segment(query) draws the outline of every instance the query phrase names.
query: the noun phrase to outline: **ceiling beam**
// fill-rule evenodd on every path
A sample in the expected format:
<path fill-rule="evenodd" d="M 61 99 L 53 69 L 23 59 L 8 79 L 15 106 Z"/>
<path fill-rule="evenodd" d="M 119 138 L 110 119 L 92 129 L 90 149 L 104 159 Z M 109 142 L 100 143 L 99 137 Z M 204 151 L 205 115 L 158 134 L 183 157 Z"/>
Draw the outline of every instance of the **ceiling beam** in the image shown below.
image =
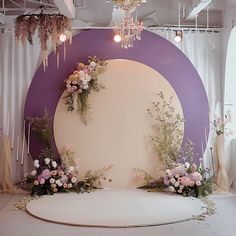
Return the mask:
<path fill-rule="evenodd" d="M 53 0 L 55 4 L 61 13 L 62 14 L 72 19 L 76 18 L 75 17 L 75 7 L 73 1 L 74 0 Z"/>
<path fill-rule="evenodd" d="M 191 9 L 187 10 L 187 11 L 188 17 L 187 15 L 186 20 L 194 20 L 202 10 L 203 10 L 213 1 L 211 0 L 196 0 L 198 1 L 194 1 L 192 5 Z"/>

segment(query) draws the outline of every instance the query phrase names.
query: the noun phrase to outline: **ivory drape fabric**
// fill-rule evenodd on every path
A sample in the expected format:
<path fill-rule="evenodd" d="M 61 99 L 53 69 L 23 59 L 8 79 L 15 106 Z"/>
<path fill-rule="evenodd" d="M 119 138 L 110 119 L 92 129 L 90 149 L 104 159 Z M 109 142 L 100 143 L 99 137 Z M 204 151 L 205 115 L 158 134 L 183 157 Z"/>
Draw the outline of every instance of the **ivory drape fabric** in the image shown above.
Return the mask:
<path fill-rule="evenodd" d="M 215 140 L 214 157 L 214 163 L 216 178 L 216 183 L 217 187 L 216 192 L 218 193 L 229 192 L 230 186 L 229 170 L 230 164 L 231 159 L 227 152 L 225 148 L 226 146 L 226 140 L 224 134 L 220 134 L 222 135 L 217 135 Z"/>
<path fill-rule="evenodd" d="M 23 153 L 24 159 L 24 165 L 21 165 L 23 134 L 23 113 L 26 95 L 33 76 L 40 62 L 40 47 L 38 38 L 34 38 L 33 46 L 27 42 L 25 46 L 15 41 L 14 32 L 7 32 L 1 33 L 0 31 L 0 130 L 2 130 L 4 136 L 8 135 L 9 140 L 11 144 L 13 143 L 13 148 L 11 151 L 11 162 L 6 162 L 12 166 L 12 178 L 14 183 L 18 183 L 22 180 L 23 176 L 27 171 L 28 166 L 31 161 L 26 152 Z M 17 139 L 19 135 L 19 144 L 18 155 L 20 160 L 16 162 L 17 150 Z M 0 165 L 0 173 L 3 173 L 5 166 Z M 2 182 L 2 179 L 0 175 L 0 186 Z"/>
<path fill-rule="evenodd" d="M 11 148 L 10 141 L 8 137 L 9 136 L 0 136 L 0 162 L 1 172 L 0 172 L 2 183 L 2 192 L 7 193 L 13 193 L 14 191 L 14 187 L 12 177 L 12 167 L 11 152 Z"/>

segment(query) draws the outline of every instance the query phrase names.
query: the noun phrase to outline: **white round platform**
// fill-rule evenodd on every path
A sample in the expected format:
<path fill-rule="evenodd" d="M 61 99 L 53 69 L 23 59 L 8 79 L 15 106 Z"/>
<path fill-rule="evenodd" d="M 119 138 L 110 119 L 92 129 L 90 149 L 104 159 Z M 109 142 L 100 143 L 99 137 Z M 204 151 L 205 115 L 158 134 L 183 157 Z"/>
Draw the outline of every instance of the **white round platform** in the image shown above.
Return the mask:
<path fill-rule="evenodd" d="M 133 189 L 135 190 L 100 190 L 90 193 L 79 194 L 75 193 L 58 193 L 51 196 L 47 195 L 29 202 L 26 207 L 28 213 L 40 219 L 56 223 L 79 226 L 104 227 L 129 227 L 148 226 L 174 223 L 188 220 L 204 212 L 202 208 L 204 205 L 199 199 L 182 197 L 181 195 L 156 192 L 149 192 Z"/>

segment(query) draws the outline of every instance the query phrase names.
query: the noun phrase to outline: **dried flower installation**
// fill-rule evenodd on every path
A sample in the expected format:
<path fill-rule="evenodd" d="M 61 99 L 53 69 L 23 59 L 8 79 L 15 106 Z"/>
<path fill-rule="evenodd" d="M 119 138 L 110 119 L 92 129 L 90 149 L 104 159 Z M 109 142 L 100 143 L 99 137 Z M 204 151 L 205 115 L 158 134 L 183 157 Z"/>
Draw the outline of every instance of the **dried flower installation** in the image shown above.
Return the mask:
<path fill-rule="evenodd" d="M 45 69 L 48 64 L 48 41 L 51 40 L 51 44 L 54 51 L 57 55 L 57 65 L 59 62 L 59 50 L 61 42 L 60 38 L 61 34 L 66 35 L 66 39 L 70 39 L 69 40 L 71 44 L 72 36 L 71 22 L 69 18 L 61 14 L 57 14 L 53 13 L 46 9 L 42 5 L 38 9 L 30 13 L 18 16 L 15 20 L 15 36 L 17 40 L 25 44 L 28 39 L 29 44 L 33 44 L 33 35 L 37 32 L 40 40 L 41 54 L 42 61 Z"/>

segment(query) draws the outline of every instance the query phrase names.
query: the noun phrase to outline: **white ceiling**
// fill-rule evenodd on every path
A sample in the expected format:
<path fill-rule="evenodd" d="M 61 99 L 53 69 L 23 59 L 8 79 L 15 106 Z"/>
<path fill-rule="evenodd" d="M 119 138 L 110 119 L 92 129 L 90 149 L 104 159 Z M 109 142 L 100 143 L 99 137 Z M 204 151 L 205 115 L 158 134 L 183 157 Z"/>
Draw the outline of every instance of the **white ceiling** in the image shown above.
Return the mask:
<path fill-rule="evenodd" d="M 146 27 L 155 25 L 156 26 L 176 25 L 178 22 L 178 5 L 181 1 L 181 24 L 186 25 L 195 25 L 195 20 L 187 21 L 185 18 L 193 9 L 197 5 L 202 1 L 208 1 L 206 0 L 147 0 L 147 3 L 142 3 L 137 9 L 137 16 L 138 20 L 142 21 Z M 103 27 L 109 26 L 114 21 L 114 17 L 118 13 L 113 11 L 114 5 L 112 1 L 108 2 L 105 0 L 74 0 L 75 10 L 75 19 L 73 19 L 72 23 L 74 27 L 87 27 L 91 26 L 96 27 L 102 26 Z M 56 10 L 54 0 L 42 0 L 44 1 L 36 0 L 0 0 L 0 12 L 4 13 L 5 10 L 6 17 L 2 23 L 7 22 L 8 27 L 12 27 L 13 23 L 12 19 L 18 15 L 31 10 L 39 6 L 42 2 L 52 10 Z M 221 27 L 223 24 L 222 16 L 224 11 L 225 4 L 229 1 L 236 5 L 236 0 L 212 0 L 209 6 L 209 20 L 210 26 L 214 26 Z M 206 26 L 207 22 L 207 18 L 206 9 L 205 9 L 199 13 L 198 20 L 198 25 Z M 72 1 L 70 0 L 60 0 L 63 1 Z M 18 9 L 14 11 L 10 9 Z M 185 17 L 183 14 L 185 11 Z M 61 12 L 63 15 L 63 10 Z"/>

